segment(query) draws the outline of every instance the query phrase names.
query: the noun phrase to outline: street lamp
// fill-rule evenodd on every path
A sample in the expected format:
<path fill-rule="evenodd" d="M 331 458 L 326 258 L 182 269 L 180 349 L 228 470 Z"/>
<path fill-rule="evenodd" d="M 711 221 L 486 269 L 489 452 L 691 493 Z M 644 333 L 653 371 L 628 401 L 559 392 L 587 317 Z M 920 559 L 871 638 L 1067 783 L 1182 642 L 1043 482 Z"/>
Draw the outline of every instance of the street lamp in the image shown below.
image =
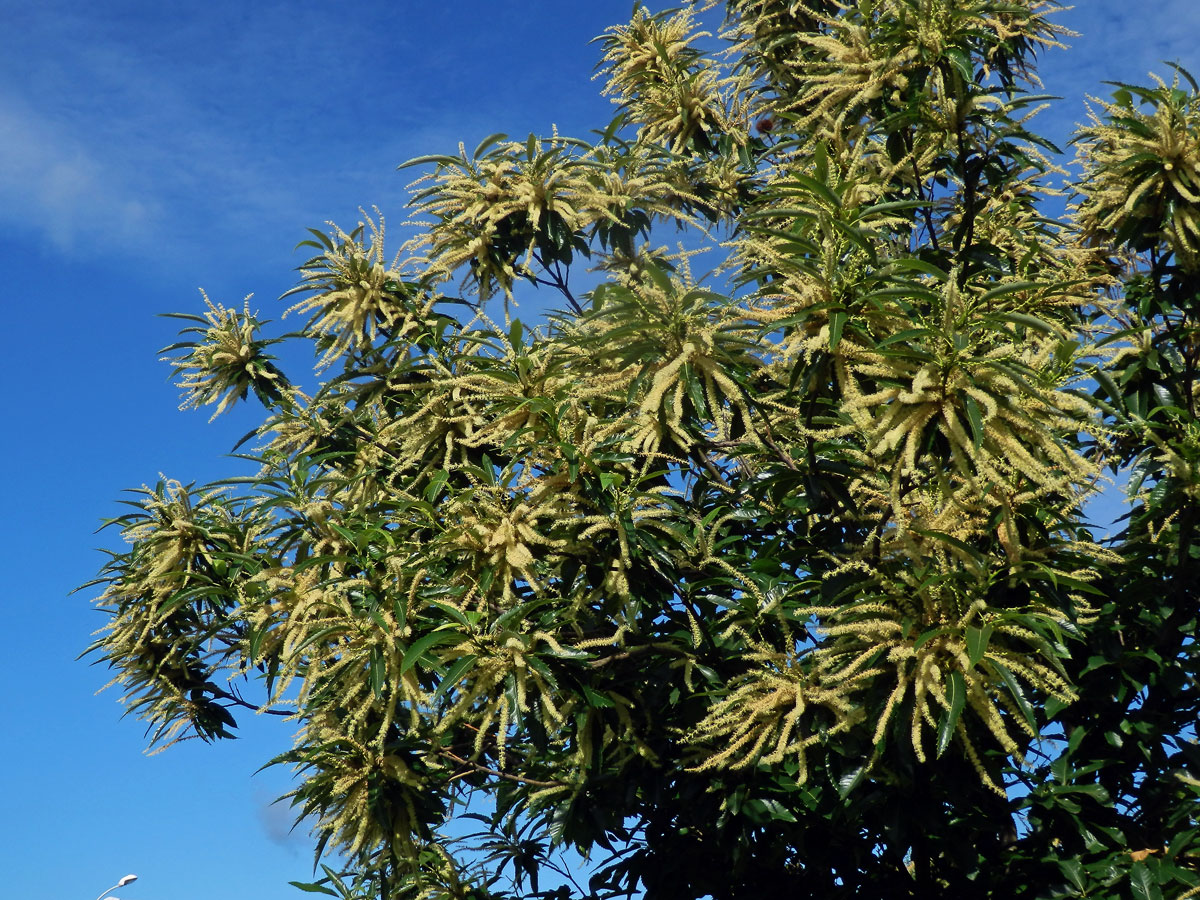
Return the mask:
<path fill-rule="evenodd" d="M 113 886 L 105 889 L 95 900 L 103 900 L 110 891 L 123 887 L 137 880 L 138 875 L 132 874 L 128 874 L 123 877 Z M 118 898 L 109 898 L 109 900 L 118 900 Z"/>

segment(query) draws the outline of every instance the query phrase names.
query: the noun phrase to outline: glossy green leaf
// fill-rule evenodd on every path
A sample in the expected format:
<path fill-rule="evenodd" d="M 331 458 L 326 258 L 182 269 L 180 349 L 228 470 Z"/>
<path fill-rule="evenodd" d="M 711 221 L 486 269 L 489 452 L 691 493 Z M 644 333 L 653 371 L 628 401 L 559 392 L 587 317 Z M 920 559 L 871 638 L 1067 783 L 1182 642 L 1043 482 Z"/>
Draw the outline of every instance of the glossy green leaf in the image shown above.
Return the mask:
<path fill-rule="evenodd" d="M 966 639 L 969 663 L 973 666 L 978 665 L 983 658 L 987 651 L 993 628 L 990 624 L 986 624 L 981 627 L 968 626 L 966 634 Z"/>
<path fill-rule="evenodd" d="M 965 680 L 962 673 L 954 669 L 950 674 L 946 682 L 945 689 L 948 708 L 944 710 L 939 720 L 937 733 L 936 754 L 939 758 L 944 754 L 950 744 L 961 717 L 965 703 L 967 690 Z"/>

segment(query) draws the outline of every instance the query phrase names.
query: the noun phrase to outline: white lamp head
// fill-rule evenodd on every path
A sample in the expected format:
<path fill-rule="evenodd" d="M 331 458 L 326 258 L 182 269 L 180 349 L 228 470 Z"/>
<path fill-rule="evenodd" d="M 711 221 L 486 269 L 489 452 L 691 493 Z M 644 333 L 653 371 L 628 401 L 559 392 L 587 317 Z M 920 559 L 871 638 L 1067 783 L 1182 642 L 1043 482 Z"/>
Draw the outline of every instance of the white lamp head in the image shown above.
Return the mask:
<path fill-rule="evenodd" d="M 138 875 L 132 874 L 128 874 L 120 879 L 116 887 L 123 887 L 137 880 Z"/>

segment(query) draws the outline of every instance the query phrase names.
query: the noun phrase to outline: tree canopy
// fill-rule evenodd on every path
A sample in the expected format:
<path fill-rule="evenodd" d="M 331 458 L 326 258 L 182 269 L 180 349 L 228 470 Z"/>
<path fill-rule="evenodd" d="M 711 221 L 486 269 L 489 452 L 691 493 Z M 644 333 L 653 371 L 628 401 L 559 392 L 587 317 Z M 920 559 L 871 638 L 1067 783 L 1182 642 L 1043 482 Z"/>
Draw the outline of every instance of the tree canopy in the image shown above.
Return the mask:
<path fill-rule="evenodd" d="M 273 761 L 298 769 L 292 804 L 314 827 L 326 877 L 308 889 L 352 898 L 709 898 L 934 896 L 1149 898 L 1200 895 L 1200 747 L 1196 746 L 1200 466 L 1200 90 L 1182 69 L 1145 87 L 1121 84 L 1076 134 L 1072 189 L 1054 190 L 1064 153 L 1036 133 L 1036 56 L 1062 46 L 1055 0 L 728 0 L 718 34 L 701 30 L 716 3 L 634 15 L 599 38 L 600 70 L 618 115 L 595 139 L 491 136 L 472 151 L 418 158 L 407 229 L 393 256 L 380 214 L 349 230 L 313 230 L 291 303 L 297 330 L 270 338 L 257 313 L 209 301 L 168 351 L 187 405 L 226 408 L 254 393 L 266 417 L 242 443 L 258 474 L 201 486 L 168 480 L 137 492 L 132 512 L 113 520 L 128 543 L 101 571 L 99 604 L 110 620 L 92 647 L 156 742 L 233 737 L 239 709 L 272 709 L 295 722 L 295 743 Z M 1089 523 L 1084 506 L 1116 477 L 1128 483 L 1128 514 L 1112 539 Z M 320 385 L 307 392 L 272 355 L 279 342 L 312 344 Z M 520 320 L 520 307 L 549 297 L 556 311 Z M 589 858 L 589 874 L 572 873 L 564 848 Z"/>

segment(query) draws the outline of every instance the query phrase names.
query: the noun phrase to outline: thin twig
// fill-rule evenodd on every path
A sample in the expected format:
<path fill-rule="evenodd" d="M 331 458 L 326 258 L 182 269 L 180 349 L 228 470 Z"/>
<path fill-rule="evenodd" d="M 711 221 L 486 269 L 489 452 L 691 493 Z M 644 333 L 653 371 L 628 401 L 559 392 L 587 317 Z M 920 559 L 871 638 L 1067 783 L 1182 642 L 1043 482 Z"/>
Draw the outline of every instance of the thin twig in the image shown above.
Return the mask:
<path fill-rule="evenodd" d="M 798 470 L 792 457 L 781 449 L 776 443 L 773 437 L 769 419 L 764 415 L 765 432 L 761 435 L 764 441 L 767 445 L 786 466 L 793 471 Z"/>
<path fill-rule="evenodd" d="M 440 750 L 437 755 L 445 757 L 460 765 L 469 767 L 476 772 L 491 775 L 518 783 L 539 787 L 559 787 L 568 786 L 566 782 L 558 781 L 545 781 L 527 778 L 484 766 L 478 763 L 463 758 L 448 750 Z"/>

